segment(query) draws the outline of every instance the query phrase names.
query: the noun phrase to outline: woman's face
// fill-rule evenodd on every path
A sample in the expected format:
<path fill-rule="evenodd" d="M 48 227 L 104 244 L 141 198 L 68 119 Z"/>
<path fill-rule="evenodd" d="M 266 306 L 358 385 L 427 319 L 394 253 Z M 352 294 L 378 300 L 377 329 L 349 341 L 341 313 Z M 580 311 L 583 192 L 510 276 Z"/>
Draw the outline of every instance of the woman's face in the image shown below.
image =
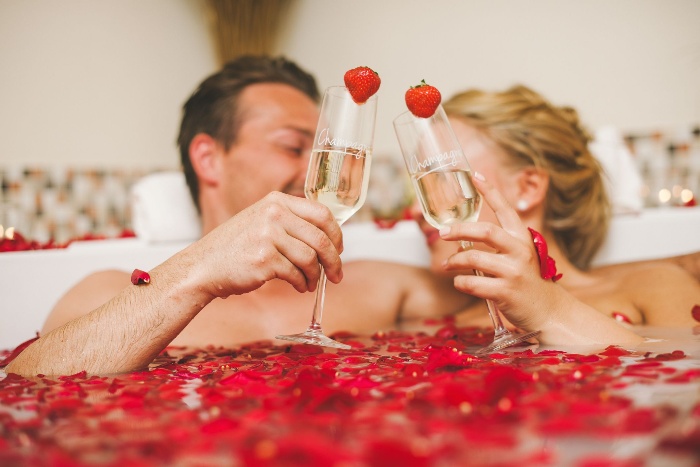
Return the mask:
<path fill-rule="evenodd" d="M 516 194 L 514 179 L 515 170 L 506 164 L 509 156 L 498 146 L 477 130 L 460 119 L 450 118 L 453 130 L 473 171 L 479 172 L 499 190 L 513 206 Z M 448 242 L 440 240 L 438 231 L 427 223 L 423 217 L 417 200 L 411 208 L 411 215 L 418 223 L 425 236 L 432 255 L 431 268 L 434 273 L 443 273 L 442 262 L 457 251 L 458 246 L 456 242 Z M 495 215 L 488 205 L 482 203 L 479 220 L 497 223 Z"/>

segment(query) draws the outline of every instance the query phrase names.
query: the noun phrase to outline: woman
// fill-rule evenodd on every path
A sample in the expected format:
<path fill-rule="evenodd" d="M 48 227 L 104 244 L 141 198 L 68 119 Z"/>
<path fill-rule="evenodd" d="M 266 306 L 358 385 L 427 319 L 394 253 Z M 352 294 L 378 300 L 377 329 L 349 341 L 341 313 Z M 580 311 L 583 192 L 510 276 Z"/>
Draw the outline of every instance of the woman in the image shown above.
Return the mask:
<path fill-rule="evenodd" d="M 641 264 L 634 268 L 588 270 L 589 264 L 606 237 L 611 211 L 603 183 L 601 167 L 588 149 L 590 137 L 580 124 L 575 109 L 555 106 L 527 87 L 516 86 L 503 92 L 468 91 L 458 94 L 443 104 L 458 139 L 476 175 L 475 182 L 485 200 L 478 223 L 463 224 L 437 234 L 414 208 L 414 216 L 421 225 L 433 253 L 432 270 L 455 275 L 455 286 L 461 291 L 482 298 L 491 298 L 514 325 L 530 330 L 540 327 L 547 330 L 540 340 L 561 343 L 562 335 L 551 335 L 560 331 L 548 324 L 567 310 L 587 310 L 594 309 L 607 321 L 611 317 L 634 324 L 688 326 L 695 323 L 690 310 L 700 302 L 700 284 L 682 268 L 670 263 Z M 542 233 L 561 278 L 556 284 L 537 278 L 538 262 L 531 235 L 526 226 Z M 483 300 L 476 300 L 460 317 L 461 324 L 489 325 Z M 583 321 L 578 340 L 595 342 L 605 338 L 595 333 L 609 329 L 609 323 L 596 319 L 597 324 Z M 479 242 L 474 249 L 456 253 L 455 239 Z M 464 271 L 482 270 L 490 277 L 478 277 Z M 612 336 L 609 342 L 625 340 L 625 336 Z M 565 321 L 576 318 L 566 311 Z M 544 324 L 533 325 L 533 318 Z"/>

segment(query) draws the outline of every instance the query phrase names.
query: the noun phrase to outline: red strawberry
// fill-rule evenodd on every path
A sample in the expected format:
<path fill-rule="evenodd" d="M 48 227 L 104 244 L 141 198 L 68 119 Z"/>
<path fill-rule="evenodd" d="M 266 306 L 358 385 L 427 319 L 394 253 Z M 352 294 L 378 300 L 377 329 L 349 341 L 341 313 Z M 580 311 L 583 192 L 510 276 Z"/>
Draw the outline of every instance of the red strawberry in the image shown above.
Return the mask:
<path fill-rule="evenodd" d="M 356 103 L 361 104 L 365 102 L 373 95 L 377 92 L 380 86 L 381 82 L 379 75 L 369 67 L 361 66 L 347 71 L 344 76 L 345 85 Z"/>
<path fill-rule="evenodd" d="M 426 83 L 424 79 L 418 86 L 412 86 L 406 91 L 405 100 L 407 106 L 411 113 L 418 117 L 427 118 L 431 117 L 441 102 L 441 95 L 437 88 Z"/>

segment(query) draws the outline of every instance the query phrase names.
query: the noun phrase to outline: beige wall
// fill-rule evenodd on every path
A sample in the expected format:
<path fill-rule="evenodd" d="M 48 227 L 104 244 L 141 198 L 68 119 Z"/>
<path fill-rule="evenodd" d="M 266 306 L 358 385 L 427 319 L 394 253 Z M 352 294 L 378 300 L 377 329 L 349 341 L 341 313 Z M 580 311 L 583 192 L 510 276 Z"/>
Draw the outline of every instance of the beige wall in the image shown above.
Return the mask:
<path fill-rule="evenodd" d="M 376 144 L 378 152 L 398 152 L 390 122 L 403 108 L 403 91 L 423 78 L 436 85 L 447 95 L 471 85 L 497 89 L 518 82 L 533 86 L 556 102 L 573 104 L 592 127 L 611 124 L 624 128 L 685 127 L 700 122 L 700 3 L 696 0 L 436 0 L 298 0 L 278 49 L 316 74 L 322 87 L 341 83 L 345 69 L 366 63 L 382 75 Z M 62 0 L 0 0 L 0 164 L 62 164 L 122 166 L 178 166 L 174 143 L 181 104 L 201 78 L 214 69 L 215 63 L 200 0 Z"/>
<path fill-rule="evenodd" d="M 200 2 L 189 0 L 0 0 L 0 165 L 17 164 L 100 166 L 122 166 L 175 167 L 179 165 L 175 144 L 180 106 L 201 78 L 216 67 Z"/>
<path fill-rule="evenodd" d="M 364 0 L 344 1 L 304 0 L 299 3 L 294 16 L 295 29 L 290 30 L 283 49 L 315 71 L 323 86 L 341 82 L 344 69 L 366 63 L 382 75 L 376 145 L 377 151 L 398 151 L 390 121 L 404 109 L 403 92 L 423 78 L 439 87 L 446 96 L 468 87 L 475 86 L 497 89 L 519 82 L 532 86 L 556 102 L 574 104 L 590 127 L 613 125 L 625 128 L 674 127 L 700 123 L 700 0 L 435 0 Z"/>

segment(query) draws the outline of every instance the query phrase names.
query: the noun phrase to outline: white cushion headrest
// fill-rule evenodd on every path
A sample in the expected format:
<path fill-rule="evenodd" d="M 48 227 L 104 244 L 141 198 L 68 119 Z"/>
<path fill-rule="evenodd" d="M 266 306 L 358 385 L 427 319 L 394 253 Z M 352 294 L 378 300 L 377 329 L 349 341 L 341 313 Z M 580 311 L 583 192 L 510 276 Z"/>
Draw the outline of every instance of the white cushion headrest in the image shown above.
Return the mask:
<path fill-rule="evenodd" d="M 132 224 L 135 234 L 146 241 L 153 243 L 183 241 L 193 241 L 199 238 L 201 234 L 201 225 L 197 210 L 191 198 L 183 173 L 179 171 L 153 173 L 144 177 L 134 184 L 131 190 Z"/>

